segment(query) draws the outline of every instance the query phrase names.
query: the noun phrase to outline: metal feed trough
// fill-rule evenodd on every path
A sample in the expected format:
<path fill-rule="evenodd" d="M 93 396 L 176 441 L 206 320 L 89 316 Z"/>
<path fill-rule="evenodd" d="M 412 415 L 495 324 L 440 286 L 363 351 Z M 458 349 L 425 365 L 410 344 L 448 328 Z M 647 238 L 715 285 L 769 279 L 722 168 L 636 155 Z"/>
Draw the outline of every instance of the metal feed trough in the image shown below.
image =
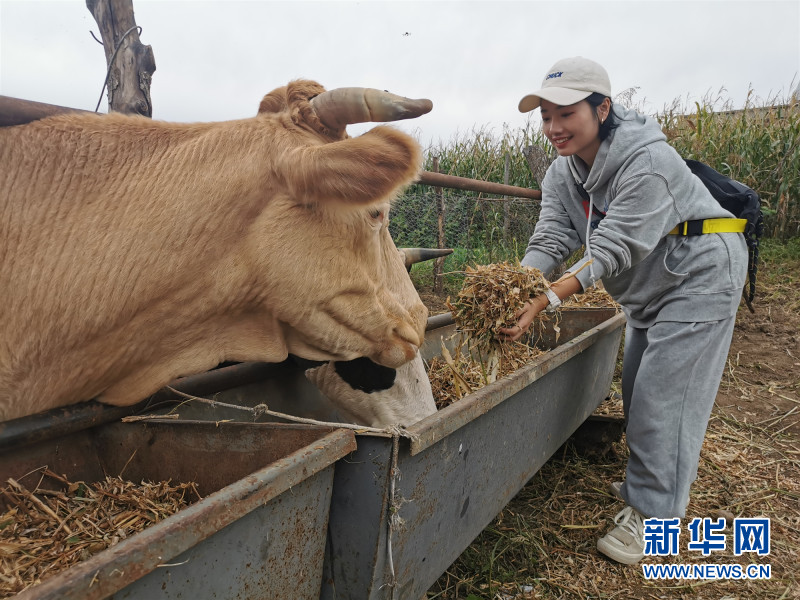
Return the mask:
<path fill-rule="evenodd" d="M 221 530 L 207 541 L 211 542 L 224 533 L 224 542 L 213 542 L 205 557 L 180 567 L 156 567 L 162 563 L 181 563 L 190 555 L 177 552 L 160 558 L 129 596 L 126 588 L 112 598 L 321 598 L 325 600 L 420 599 L 446 569 L 608 395 L 625 319 L 607 308 L 564 312 L 558 345 L 513 374 L 484 387 L 409 428 L 401 438 L 387 434 L 357 433 L 354 452 L 342 430 L 323 429 L 328 434 L 289 461 L 301 468 L 307 451 L 336 439 L 335 450 L 323 450 L 324 462 L 336 460 L 330 502 L 322 490 L 308 490 L 316 476 L 267 502 L 288 511 L 287 518 L 273 515 L 227 526 L 209 518 L 207 528 Z M 325 420 L 337 420 L 335 410 L 303 376 L 303 363 L 290 360 L 280 364 L 239 364 L 179 381 L 180 390 L 249 408 L 265 402 L 272 410 Z M 251 420 L 249 412 L 190 402 L 173 409 L 187 422 L 106 425 L 108 440 L 122 440 L 131 435 L 179 436 L 182 429 L 203 427 L 198 421 Z M 208 468 L 188 473 L 197 477 L 228 470 L 225 443 L 257 453 L 261 444 L 277 448 L 285 441 L 281 432 L 296 432 L 300 426 L 282 423 L 248 425 L 227 423 L 220 430 L 232 432 L 229 439 L 209 452 Z M 81 427 L 46 413 L 37 424 L 5 433 L 36 448 L 43 447 L 42 436 L 60 422 L 65 430 Z M 423 354 L 428 359 L 439 352 L 441 340 L 455 329 L 446 316 L 430 318 Z M 105 552 L 30 591 L 74 582 L 73 571 L 84 573 L 83 585 Z M 238 579 L 256 564 L 285 572 L 288 576 L 253 578 L 237 588 Z M 258 540 L 280 540 L 280 551 L 265 562 Z M 156 449 L 144 463 L 160 462 L 162 456 L 182 456 L 183 443 L 171 450 Z M 249 480 L 247 470 L 257 471 L 258 464 L 241 465 L 226 483 Z M 298 514 L 314 513 L 314 532 L 298 530 Z M 114 452 L 119 463 L 100 469 L 114 475 L 131 455 L 127 450 Z M 318 524 L 323 523 L 328 514 L 328 530 L 323 559 L 319 546 Z M 203 447 L 202 437 L 214 440 L 215 423 L 208 430 L 198 429 L 197 443 Z M 115 558 L 116 568 L 127 569 L 141 558 Z M 267 426 L 269 433 L 242 438 L 237 427 L 249 432 Z M 185 595 L 169 595 L 158 587 L 166 581 Z M 118 419 L 120 409 L 104 408 L 101 417 Z M 553 331 L 541 337 L 547 348 L 556 345 Z M 191 576 L 181 578 L 179 569 L 199 564 Z M 136 543 L 138 537 L 150 534 L 166 521 L 122 543 Z M 164 527 L 165 538 L 182 535 L 181 530 Z M 0 455 L 0 474 L 5 474 L 11 465 Z M 61 593 L 53 596 L 29 595 L 21 598 L 72 597 Z M 302 575 L 292 568 L 297 560 L 304 563 Z M 186 457 L 184 467 L 198 464 L 196 459 Z M 97 420 L 91 404 L 82 409 Z M 282 517 L 290 520 L 286 529 L 280 529 Z M 0 423 L 0 453 L 4 433 Z M 264 594 L 258 585 L 272 586 Z M 124 475 L 134 475 L 130 464 Z M 151 545 L 138 543 L 143 551 Z"/>
<path fill-rule="evenodd" d="M 72 481 L 92 482 L 120 474 L 132 481 L 196 482 L 202 500 L 35 586 L 13 597 L 18 600 L 52 600 L 217 598 L 251 600 L 276 600 L 292 590 L 291 598 L 316 599 L 319 592 L 335 461 L 356 449 L 354 435 L 348 430 L 292 425 L 228 423 L 127 423 L 115 422 L 89 428 L 29 444 L 5 444 L 0 453 L 0 477 L 3 483 L 11 476 L 33 490 L 41 477 L 38 470 L 45 466 Z M 59 486 L 46 479 L 43 487 L 51 489 Z"/>
<path fill-rule="evenodd" d="M 396 463 L 399 474 L 392 478 L 392 439 L 359 434 L 357 451 L 336 465 L 322 596 L 324 600 L 419 599 L 549 458 L 609 394 L 625 319 L 623 315 L 600 308 L 565 313 L 560 327 L 560 344 L 517 372 L 476 391 L 408 429 L 409 438 L 400 439 Z M 440 340 L 452 327 L 429 330 L 422 353 L 428 357 L 439 352 Z M 550 331 L 544 342 L 551 347 L 556 338 Z M 398 517 L 390 529 L 393 511 Z M 394 498 L 389 498 L 394 481 Z"/>
<path fill-rule="evenodd" d="M 557 346 L 554 328 L 545 329 L 538 342 L 551 350 L 513 374 L 479 390 L 409 428 L 395 448 L 391 434 L 357 433 L 357 451 L 336 463 L 321 599 L 328 600 L 356 600 L 402 598 L 418 599 L 609 394 L 625 319 L 612 309 L 564 310 Z M 303 376 L 304 365 L 290 360 L 280 365 L 246 364 L 229 367 L 228 381 L 215 386 L 214 398 L 222 402 L 251 407 L 266 402 L 272 410 L 326 420 L 337 420 L 336 411 Z M 448 338 L 455 328 L 449 315 L 431 318 L 422 353 L 428 359 L 440 352 L 442 338 Z M 180 407 L 181 418 L 243 419 L 242 411 L 198 405 Z M 390 534 L 389 519 L 394 513 L 398 518 Z M 395 459 L 398 476 L 391 476 Z"/>

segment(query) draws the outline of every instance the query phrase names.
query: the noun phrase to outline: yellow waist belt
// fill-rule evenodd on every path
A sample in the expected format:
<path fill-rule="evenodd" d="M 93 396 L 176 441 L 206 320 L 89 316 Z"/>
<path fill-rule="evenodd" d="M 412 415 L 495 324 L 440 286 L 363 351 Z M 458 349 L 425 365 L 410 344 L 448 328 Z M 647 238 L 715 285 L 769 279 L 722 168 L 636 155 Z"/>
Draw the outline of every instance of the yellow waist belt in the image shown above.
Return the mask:
<path fill-rule="evenodd" d="M 723 218 L 695 220 L 681 223 L 668 233 L 671 235 L 681 235 L 688 236 L 715 233 L 744 233 L 747 219 Z"/>

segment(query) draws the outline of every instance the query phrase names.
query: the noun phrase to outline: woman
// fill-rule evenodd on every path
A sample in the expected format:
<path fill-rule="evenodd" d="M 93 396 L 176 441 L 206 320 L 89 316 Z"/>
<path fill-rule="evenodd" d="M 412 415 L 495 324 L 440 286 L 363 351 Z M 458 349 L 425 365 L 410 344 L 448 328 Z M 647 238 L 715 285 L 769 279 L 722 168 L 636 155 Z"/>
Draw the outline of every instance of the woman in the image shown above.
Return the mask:
<path fill-rule="evenodd" d="M 533 298 L 517 315 L 518 325 L 499 331 L 506 339 L 519 340 L 540 311 L 602 280 L 605 288 L 622 307 L 627 319 L 622 380 L 623 403 L 630 454 L 624 483 L 612 483 L 612 491 L 627 503 L 615 518 L 616 527 L 598 541 L 598 551 L 619 562 L 634 564 L 644 557 L 643 518 L 684 518 L 691 484 L 696 477 L 700 450 L 729 349 L 738 303 L 746 277 L 747 255 L 742 223 L 721 207 L 670 146 L 655 119 L 612 104 L 610 80 L 603 66 L 578 56 L 558 61 L 546 74 L 541 89 L 522 98 L 518 108 L 524 113 L 540 107 L 544 133 L 559 154 L 543 179 L 541 213 L 522 263 L 549 274 L 582 244 L 587 248 L 584 257 L 544 295 Z M 677 225 L 694 219 L 713 219 L 717 233 L 684 236 Z"/>

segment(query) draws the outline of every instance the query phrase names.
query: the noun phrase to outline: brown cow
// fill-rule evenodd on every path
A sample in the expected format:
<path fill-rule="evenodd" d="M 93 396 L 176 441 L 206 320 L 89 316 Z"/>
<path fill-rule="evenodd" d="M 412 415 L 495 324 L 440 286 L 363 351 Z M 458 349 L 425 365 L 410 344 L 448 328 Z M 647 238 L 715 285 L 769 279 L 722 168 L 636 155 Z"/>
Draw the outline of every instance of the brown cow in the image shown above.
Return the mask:
<path fill-rule="evenodd" d="M 136 116 L 68 114 L 0 130 L 0 421 L 94 398 L 111 405 L 133 405 L 177 377 L 207 370 L 224 361 L 283 361 L 289 353 L 311 360 L 347 361 L 363 356 L 391 370 L 406 365 L 387 386 L 359 391 L 354 418 L 369 425 L 408 424 L 435 411 L 429 382 L 418 382 L 422 362 L 418 355 L 427 315 L 387 229 L 390 201 L 419 174 L 421 151 L 414 139 L 388 126 L 379 126 L 354 139 L 345 134 L 348 123 L 412 117 L 431 110 L 429 101 L 412 101 L 374 90 L 352 89 L 327 91 L 314 81 L 295 81 L 264 96 L 257 117 L 237 121 L 187 124 L 159 122 Z M 352 398 L 340 376 L 317 376 L 321 389 L 346 410 Z M 364 408 L 364 397 L 377 405 Z"/>

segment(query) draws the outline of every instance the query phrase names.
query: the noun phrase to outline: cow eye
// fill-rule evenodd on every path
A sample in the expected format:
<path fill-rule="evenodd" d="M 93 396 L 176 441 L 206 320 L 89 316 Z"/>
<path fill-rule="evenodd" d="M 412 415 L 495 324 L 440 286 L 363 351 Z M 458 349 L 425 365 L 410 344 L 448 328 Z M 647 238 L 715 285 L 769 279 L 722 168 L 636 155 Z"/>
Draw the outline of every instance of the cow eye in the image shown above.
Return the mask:
<path fill-rule="evenodd" d="M 383 205 L 379 204 L 368 208 L 368 213 L 371 223 L 375 227 L 383 227 L 387 226 L 388 222 L 389 207 L 388 204 Z"/>

